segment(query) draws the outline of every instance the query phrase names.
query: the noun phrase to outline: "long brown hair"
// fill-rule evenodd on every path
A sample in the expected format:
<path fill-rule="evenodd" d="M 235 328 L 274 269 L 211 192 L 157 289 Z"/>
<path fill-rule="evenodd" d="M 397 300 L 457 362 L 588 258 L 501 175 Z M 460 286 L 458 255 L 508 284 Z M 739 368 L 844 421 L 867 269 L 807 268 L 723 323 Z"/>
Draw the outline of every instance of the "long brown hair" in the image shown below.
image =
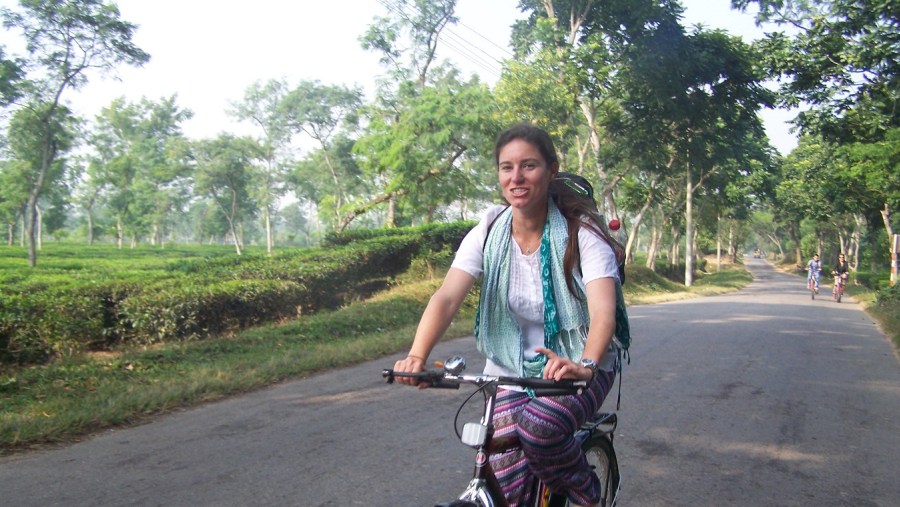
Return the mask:
<path fill-rule="evenodd" d="M 563 260 L 563 265 L 568 289 L 573 295 L 577 295 L 574 289 L 573 276 L 574 267 L 580 263 L 580 254 L 578 236 L 581 227 L 586 227 L 592 232 L 610 245 L 614 252 L 622 251 L 623 247 L 609 233 L 608 227 L 598 209 L 593 197 L 593 189 L 585 179 L 579 176 L 561 172 L 550 183 L 549 194 L 566 220 L 568 227 L 568 241 Z"/>
<path fill-rule="evenodd" d="M 599 237 L 605 241 L 617 252 L 623 250 L 622 246 L 610 235 L 607 226 L 603 221 L 593 197 L 593 190 L 589 182 L 582 177 L 566 173 L 558 173 L 556 177 L 550 181 L 549 193 L 567 222 L 569 238 L 563 260 L 563 265 L 568 291 L 577 297 L 573 280 L 574 267 L 581 261 L 578 243 L 578 233 L 583 225 L 587 227 Z M 529 124 L 519 124 L 510 127 L 499 134 L 495 144 L 495 162 L 499 167 L 499 155 L 503 147 L 514 140 L 522 140 L 534 146 L 540 153 L 549 167 L 558 166 L 559 160 L 551 137 L 546 131 Z"/>

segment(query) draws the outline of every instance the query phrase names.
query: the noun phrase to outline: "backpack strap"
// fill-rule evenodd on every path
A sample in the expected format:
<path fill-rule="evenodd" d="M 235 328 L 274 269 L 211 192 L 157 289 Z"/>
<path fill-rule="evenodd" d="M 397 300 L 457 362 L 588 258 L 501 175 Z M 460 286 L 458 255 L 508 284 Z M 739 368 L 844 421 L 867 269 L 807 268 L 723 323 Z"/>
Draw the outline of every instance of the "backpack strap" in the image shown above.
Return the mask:
<path fill-rule="evenodd" d="M 490 222 L 487 227 L 483 244 L 482 248 L 482 252 L 485 251 L 488 238 L 493 226 L 496 221 L 509 207 L 508 204 L 504 209 L 497 214 Z"/>

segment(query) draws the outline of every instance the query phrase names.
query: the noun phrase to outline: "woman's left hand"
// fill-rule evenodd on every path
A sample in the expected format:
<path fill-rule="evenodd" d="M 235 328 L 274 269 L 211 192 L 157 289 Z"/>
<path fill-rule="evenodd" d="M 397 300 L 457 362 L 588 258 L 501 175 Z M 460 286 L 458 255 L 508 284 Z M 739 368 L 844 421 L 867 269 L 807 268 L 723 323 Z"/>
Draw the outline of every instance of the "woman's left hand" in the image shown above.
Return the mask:
<path fill-rule="evenodd" d="M 543 375 L 545 379 L 561 380 L 566 379 L 585 380 L 589 381 L 593 378 L 593 373 L 591 369 L 583 366 L 576 362 L 566 358 L 562 357 L 550 350 L 545 348 L 537 348 L 536 351 L 545 355 L 548 360 L 545 366 Z"/>

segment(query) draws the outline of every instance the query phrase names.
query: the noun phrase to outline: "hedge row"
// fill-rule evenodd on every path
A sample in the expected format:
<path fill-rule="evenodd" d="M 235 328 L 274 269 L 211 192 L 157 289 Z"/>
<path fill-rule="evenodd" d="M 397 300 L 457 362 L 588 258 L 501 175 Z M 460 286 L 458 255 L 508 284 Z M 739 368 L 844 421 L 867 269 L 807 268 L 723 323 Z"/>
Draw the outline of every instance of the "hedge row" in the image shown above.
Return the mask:
<path fill-rule="evenodd" d="M 382 234 L 370 234 L 367 239 L 336 242 L 322 248 L 286 251 L 272 257 L 236 257 L 172 263 L 171 270 L 176 276 L 160 279 L 87 282 L 27 293 L 0 293 L 0 362 L 35 363 L 88 350 L 101 350 L 120 343 L 148 344 L 165 341 L 197 339 L 234 332 L 252 325 L 309 314 L 323 308 L 334 308 L 363 295 L 372 281 L 401 275 L 417 256 L 429 257 L 435 251 L 456 247 L 471 224 L 446 224 L 439 226 L 386 231 Z"/>

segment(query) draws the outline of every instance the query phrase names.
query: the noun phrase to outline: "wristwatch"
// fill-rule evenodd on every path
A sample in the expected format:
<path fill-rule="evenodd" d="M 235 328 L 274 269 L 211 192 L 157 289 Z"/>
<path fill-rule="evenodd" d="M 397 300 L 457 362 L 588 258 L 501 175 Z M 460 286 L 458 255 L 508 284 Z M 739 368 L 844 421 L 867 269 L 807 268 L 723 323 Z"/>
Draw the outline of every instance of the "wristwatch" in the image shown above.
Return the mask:
<path fill-rule="evenodd" d="M 588 358 L 583 358 L 580 362 L 581 366 L 590 369 L 592 373 L 592 381 L 599 368 L 598 364 L 592 359 Z"/>

